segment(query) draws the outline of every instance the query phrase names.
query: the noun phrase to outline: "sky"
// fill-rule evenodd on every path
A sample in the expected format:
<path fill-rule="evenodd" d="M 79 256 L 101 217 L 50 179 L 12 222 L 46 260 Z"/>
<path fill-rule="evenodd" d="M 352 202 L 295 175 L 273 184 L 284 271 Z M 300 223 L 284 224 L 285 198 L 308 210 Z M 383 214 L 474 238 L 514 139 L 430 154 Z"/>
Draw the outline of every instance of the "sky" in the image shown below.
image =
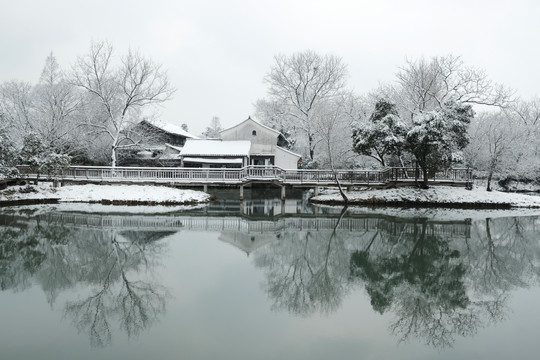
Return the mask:
<path fill-rule="evenodd" d="M 483 69 L 494 82 L 501 83 L 515 90 L 516 94 L 526 99 L 540 95 L 537 84 L 540 77 L 540 48 L 537 43 L 540 32 L 540 2 L 532 0 L 491 1 L 377 0 L 258 0 L 156 0 L 152 1 L 100 0 L 85 1 L 71 0 L 0 0 L 0 82 L 15 80 L 37 82 L 48 55 L 52 52 L 64 70 L 69 70 L 78 57 L 86 53 L 92 41 L 109 41 L 119 57 L 134 48 L 167 70 L 170 82 L 177 90 L 173 99 L 158 109 L 161 120 L 177 125 L 186 123 L 193 134 L 200 134 L 214 116 L 218 116 L 224 129 L 234 125 L 254 114 L 254 103 L 267 95 L 267 86 L 263 80 L 273 64 L 275 54 L 289 54 L 310 49 L 322 54 L 333 54 L 341 57 L 349 70 L 348 88 L 359 94 L 367 93 L 383 82 L 393 81 L 398 68 L 408 59 L 427 58 L 451 54 L 460 56 L 465 64 Z"/>

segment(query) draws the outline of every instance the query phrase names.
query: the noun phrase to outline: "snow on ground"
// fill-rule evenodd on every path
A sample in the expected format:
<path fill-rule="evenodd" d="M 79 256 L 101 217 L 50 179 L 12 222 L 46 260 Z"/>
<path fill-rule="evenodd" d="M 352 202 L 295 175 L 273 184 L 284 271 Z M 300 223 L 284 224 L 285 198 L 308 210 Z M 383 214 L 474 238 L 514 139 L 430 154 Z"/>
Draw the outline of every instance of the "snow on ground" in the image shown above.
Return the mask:
<path fill-rule="evenodd" d="M 131 205 L 105 205 L 98 203 L 79 203 L 64 202 L 56 204 L 47 204 L 25 205 L 21 205 L 7 209 L 10 214 L 30 214 L 35 215 L 56 212 L 81 213 L 95 214 L 99 213 L 103 214 L 132 215 L 164 215 L 182 213 L 192 210 L 204 208 L 205 204 L 185 205 L 139 205 L 135 206 Z"/>
<path fill-rule="evenodd" d="M 440 186 L 434 186 L 428 189 L 421 189 L 414 187 L 403 187 L 399 188 L 378 190 L 379 189 L 368 189 L 356 191 L 352 191 L 347 193 L 350 203 L 357 204 L 371 204 L 398 203 L 420 205 L 421 203 L 430 204 L 453 205 L 462 204 L 466 205 L 475 204 L 495 205 L 528 208 L 540 208 L 540 197 L 513 193 L 507 193 L 496 191 L 488 192 L 484 189 L 475 188 L 471 191 L 464 188 Z M 316 202 L 324 203 L 341 202 L 342 199 L 339 193 L 335 191 L 331 191 L 312 198 Z"/>
<path fill-rule="evenodd" d="M 198 191 L 159 186 L 125 185 L 72 185 L 56 188 L 52 187 L 50 183 L 43 182 L 36 186 L 14 186 L 0 191 L 0 201 L 43 199 L 59 199 L 60 202 L 98 202 L 103 200 L 110 201 L 122 201 L 145 202 L 168 204 L 194 203 L 208 201 L 209 195 L 203 192 Z M 35 189 L 35 191 L 30 191 L 26 189 Z"/>

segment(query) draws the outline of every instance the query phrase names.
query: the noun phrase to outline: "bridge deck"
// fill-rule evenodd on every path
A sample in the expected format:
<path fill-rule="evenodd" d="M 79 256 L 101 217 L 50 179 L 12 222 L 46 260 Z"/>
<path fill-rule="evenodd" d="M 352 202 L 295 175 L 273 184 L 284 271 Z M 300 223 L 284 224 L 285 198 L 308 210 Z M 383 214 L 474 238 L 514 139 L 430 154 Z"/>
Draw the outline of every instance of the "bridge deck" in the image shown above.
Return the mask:
<path fill-rule="evenodd" d="M 61 173 L 58 178 L 65 181 L 101 182 L 120 183 L 150 183 L 174 185 L 245 185 L 251 183 L 271 183 L 279 185 L 296 186 L 336 186 L 336 177 L 343 186 L 382 186 L 404 182 L 413 182 L 421 177 L 416 168 L 387 168 L 379 170 L 338 170 L 334 173 L 330 170 L 287 170 L 272 166 L 250 166 L 238 169 L 218 168 L 178 168 L 144 167 L 114 167 L 72 166 Z M 467 169 L 448 169 L 450 170 L 430 175 L 429 182 L 446 182 L 465 185 L 471 181 L 471 171 Z M 28 167 L 21 166 L 19 170 L 23 176 L 29 179 L 33 179 L 39 177 Z"/>

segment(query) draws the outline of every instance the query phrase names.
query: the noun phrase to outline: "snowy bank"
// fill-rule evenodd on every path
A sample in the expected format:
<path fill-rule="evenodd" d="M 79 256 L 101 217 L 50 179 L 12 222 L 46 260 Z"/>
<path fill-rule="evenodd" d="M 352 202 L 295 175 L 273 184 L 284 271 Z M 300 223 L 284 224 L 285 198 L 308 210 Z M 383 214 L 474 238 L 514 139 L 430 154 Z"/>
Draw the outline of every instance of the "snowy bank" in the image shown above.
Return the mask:
<path fill-rule="evenodd" d="M 172 187 L 156 186 L 128 185 L 73 185 L 55 188 L 49 183 L 42 183 L 37 186 L 14 186 L 0 191 L 0 204 L 7 205 L 30 203 L 73 202 L 77 202 L 127 205 L 132 205 L 145 204 L 149 205 L 158 204 L 164 205 L 193 204 L 209 201 L 210 195 L 199 191 L 171 188 Z"/>
<path fill-rule="evenodd" d="M 378 190 L 380 189 L 367 189 L 347 192 L 350 205 L 383 205 L 428 207 L 426 206 L 447 207 L 474 208 L 511 208 L 515 207 L 526 208 L 540 208 L 540 197 L 526 195 L 513 193 L 507 193 L 496 191 L 488 192 L 484 189 L 475 188 L 472 190 L 467 190 L 463 188 L 440 186 L 435 186 L 428 189 L 421 189 L 414 187 L 406 187 Z M 332 190 L 318 196 L 310 198 L 312 202 L 326 204 L 339 204 L 343 203 L 343 199 L 337 191 Z"/>

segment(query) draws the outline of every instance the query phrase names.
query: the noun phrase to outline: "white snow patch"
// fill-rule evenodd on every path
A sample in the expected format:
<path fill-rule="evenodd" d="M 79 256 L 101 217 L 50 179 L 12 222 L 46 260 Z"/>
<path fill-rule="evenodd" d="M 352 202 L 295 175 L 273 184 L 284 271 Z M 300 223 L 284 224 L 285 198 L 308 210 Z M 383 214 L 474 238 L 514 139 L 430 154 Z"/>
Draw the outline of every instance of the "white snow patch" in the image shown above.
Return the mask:
<path fill-rule="evenodd" d="M 514 193 L 507 193 L 496 191 L 489 192 L 484 189 L 479 189 L 467 190 L 463 188 L 440 186 L 434 186 L 428 189 L 421 189 L 414 187 L 406 187 L 380 190 L 376 189 L 369 189 L 358 191 L 352 191 L 347 193 L 350 202 L 366 202 L 367 205 L 371 202 L 403 202 L 405 206 L 407 202 L 423 202 L 438 203 L 442 205 L 449 204 L 479 204 L 502 205 L 508 204 L 512 207 L 533 208 L 540 208 L 540 197 Z M 338 192 L 332 191 L 313 198 L 311 199 L 323 202 L 342 201 L 342 199 Z"/>
<path fill-rule="evenodd" d="M 10 213 L 16 214 L 21 213 L 30 213 L 33 215 L 44 214 L 52 212 L 85 213 L 98 214 L 131 214 L 156 215 L 173 214 L 198 209 L 204 208 L 207 204 L 187 205 L 139 205 L 135 206 L 125 205 L 105 205 L 98 203 L 76 203 L 62 202 L 64 203 L 54 204 L 26 205 L 13 207 L 9 209 Z"/>
<path fill-rule="evenodd" d="M 181 156 L 248 156 L 250 151 L 251 142 L 246 140 L 229 141 L 215 140 L 207 140 L 187 139 L 185 144 L 181 151 Z"/>
<path fill-rule="evenodd" d="M 161 129 L 166 132 L 172 134 L 180 135 L 185 137 L 188 138 L 199 138 L 194 135 L 184 130 L 180 127 L 176 125 L 166 122 L 158 120 L 152 119 L 154 120 L 146 119 L 145 121 L 154 126 Z"/>
<path fill-rule="evenodd" d="M 59 199 L 60 202 L 91 202 L 104 200 L 113 201 L 134 201 L 162 203 L 175 203 L 204 202 L 209 199 L 209 195 L 203 192 L 191 190 L 173 188 L 160 186 L 126 185 L 72 185 L 56 188 L 52 187 L 50 183 L 42 183 L 37 186 L 31 186 L 37 191 L 26 193 L 20 193 L 21 189 L 25 189 L 27 187 L 20 186 L 10 187 L 0 192 L 0 201 L 17 200 L 44 199 Z"/>

